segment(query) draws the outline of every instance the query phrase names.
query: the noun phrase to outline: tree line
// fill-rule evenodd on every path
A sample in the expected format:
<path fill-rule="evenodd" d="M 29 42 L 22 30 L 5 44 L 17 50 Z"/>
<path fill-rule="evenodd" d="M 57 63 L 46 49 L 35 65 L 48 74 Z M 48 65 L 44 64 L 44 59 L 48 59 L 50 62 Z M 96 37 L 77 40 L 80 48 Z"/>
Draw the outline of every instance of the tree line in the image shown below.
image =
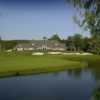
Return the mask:
<path fill-rule="evenodd" d="M 65 43 L 66 45 L 67 51 L 78 52 L 90 52 L 96 54 L 100 54 L 100 38 L 98 37 L 99 38 L 89 37 L 83 37 L 82 34 L 76 33 L 72 36 L 68 36 L 67 39 L 62 39 L 58 36 L 60 35 L 55 34 L 50 38 L 48 39 L 51 40 L 56 40 L 62 43 Z"/>
<path fill-rule="evenodd" d="M 81 27 L 85 28 L 84 29 L 89 31 L 91 35 L 91 37 L 87 39 L 84 39 L 87 41 L 85 41 L 87 45 L 87 49 L 85 48 L 87 50 L 94 53 L 99 54 L 100 54 L 100 0 L 66 0 L 66 2 L 72 4 L 74 8 L 75 7 L 79 13 L 79 14 L 80 15 L 76 16 L 73 17 L 75 22 Z M 84 44 L 85 46 L 85 43 Z"/>
<path fill-rule="evenodd" d="M 24 43 L 29 43 L 31 41 L 27 40 L 2 40 L 1 36 L 0 38 L 0 51 L 5 51 L 6 50 L 13 49 L 17 44 Z"/>
<path fill-rule="evenodd" d="M 68 48 L 65 50 L 72 52 L 90 52 L 96 54 L 100 54 L 100 41 L 99 37 L 98 40 L 92 37 L 83 37 L 82 34 L 77 33 L 71 36 L 69 36 L 65 39 L 59 38 L 61 37 L 57 34 L 52 35 L 50 38 L 46 38 L 45 36 L 45 39 L 50 40 L 59 41 L 61 43 L 65 43 L 66 44 L 66 48 Z M 13 49 L 17 44 L 24 43 L 30 43 L 33 41 L 31 40 L 2 40 L 0 37 L 0 42 L 1 46 L 0 44 L 0 50 L 4 51 L 5 50 Z M 44 37 L 43 38 L 44 40 Z"/>

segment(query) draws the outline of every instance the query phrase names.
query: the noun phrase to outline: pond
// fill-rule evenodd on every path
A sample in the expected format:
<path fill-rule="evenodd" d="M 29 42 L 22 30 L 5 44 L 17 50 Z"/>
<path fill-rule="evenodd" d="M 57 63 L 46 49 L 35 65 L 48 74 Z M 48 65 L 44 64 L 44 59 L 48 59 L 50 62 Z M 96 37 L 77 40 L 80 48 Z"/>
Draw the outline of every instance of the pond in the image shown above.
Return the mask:
<path fill-rule="evenodd" d="M 0 100 L 90 100 L 91 97 L 94 89 L 96 86 L 98 78 L 98 75 L 96 76 L 92 69 L 79 69 L 75 70 L 69 70 L 60 72 L 45 74 L 34 75 L 24 76 L 15 77 L 3 78 L 0 79 Z"/>

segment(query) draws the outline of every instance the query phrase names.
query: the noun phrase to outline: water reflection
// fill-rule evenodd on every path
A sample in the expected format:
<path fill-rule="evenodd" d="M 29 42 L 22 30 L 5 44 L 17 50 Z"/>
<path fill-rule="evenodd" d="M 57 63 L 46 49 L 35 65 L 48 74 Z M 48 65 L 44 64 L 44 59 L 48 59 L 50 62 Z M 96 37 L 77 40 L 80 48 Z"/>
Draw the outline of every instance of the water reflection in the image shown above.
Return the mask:
<path fill-rule="evenodd" d="M 100 86 L 98 86 L 94 89 L 93 94 L 91 98 L 91 100 L 100 100 Z"/>
<path fill-rule="evenodd" d="M 100 67 L 98 65 L 97 67 L 93 67 L 91 68 L 91 72 L 94 76 L 95 78 L 96 84 L 91 97 L 91 100 L 100 100 Z"/>
<path fill-rule="evenodd" d="M 82 69 L 75 69 L 73 70 L 67 70 L 68 75 L 76 78 L 80 78 L 82 73 Z"/>
<path fill-rule="evenodd" d="M 80 69 L 76 69 L 72 70 L 74 69 L 69 69 L 63 72 L 66 72 L 66 76 L 77 78 L 80 78 L 82 74 L 83 69 L 82 69 L 78 68 Z M 60 75 L 61 72 L 56 72 L 51 75 L 54 75 L 55 77 Z"/>
<path fill-rule="evenodd" d="M 48 74 L 34 75 L 29 76 L 11 77 L 13 78 L 0 79 L 0 100 L 90 100 L 92 94 L 96 83 L 95 78 L 92 71 L 88 69 L 89 70 L 83 69 L 76 69 L 74 70 L 69 70 L 61 72 L 52 73 Z"/>

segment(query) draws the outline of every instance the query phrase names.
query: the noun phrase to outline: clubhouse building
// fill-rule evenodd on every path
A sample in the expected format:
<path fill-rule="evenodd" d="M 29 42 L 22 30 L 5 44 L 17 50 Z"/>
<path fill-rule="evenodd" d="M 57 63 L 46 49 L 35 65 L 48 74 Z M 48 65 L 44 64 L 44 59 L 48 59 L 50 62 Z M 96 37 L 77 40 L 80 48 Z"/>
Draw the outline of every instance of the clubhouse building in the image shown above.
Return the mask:
<path fill-rule="evenodd" d="M 65 44 L 55 40 L 32 40 L 32 42 L 28 43 L 21 43 L 15 46 L 14 50 L 21 51 L 28 50 L 32 51 L 33 50 L 41 50 L 46 51 L 47 50 L 60 51 L 65 51 L 66 49 L 66 45 Z"/>

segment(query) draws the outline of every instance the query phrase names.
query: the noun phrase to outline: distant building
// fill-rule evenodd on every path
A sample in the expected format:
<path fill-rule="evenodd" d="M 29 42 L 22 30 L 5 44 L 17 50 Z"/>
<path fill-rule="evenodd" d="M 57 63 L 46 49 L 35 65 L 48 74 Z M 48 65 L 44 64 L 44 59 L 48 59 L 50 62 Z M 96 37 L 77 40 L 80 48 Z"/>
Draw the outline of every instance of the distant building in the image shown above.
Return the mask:
<path fill-rule="evenodd" d="M 66 45 L 63 43 L 61 43 L 57 41 L 51 40 L 53 41 L 49 40 L 34 40 L 30 43 L 22 43 L 15 46 L 17 47 L 13 48 L 18 51 L 29 50 L 55 50 L 56 51 L 57 50 L 62 51 L 66 50 Z"/>
<path fill-rule="evenodd" d="M 17 46 L 13 49 L 18 51 L 29 50 L 34 50 L 34 48 L 31 43 L 21 43 L 17 45 L 15 45 Z"/>

